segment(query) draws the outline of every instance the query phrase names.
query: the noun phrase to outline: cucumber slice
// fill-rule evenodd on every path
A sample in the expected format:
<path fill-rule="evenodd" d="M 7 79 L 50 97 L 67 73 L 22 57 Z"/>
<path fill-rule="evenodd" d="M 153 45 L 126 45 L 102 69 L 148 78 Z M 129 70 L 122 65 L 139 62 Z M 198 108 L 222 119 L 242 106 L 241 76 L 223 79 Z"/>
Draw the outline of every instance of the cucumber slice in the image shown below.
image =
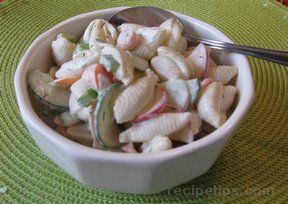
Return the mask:
<path fill-rule="evenodd" d="M 201 84 L 199 79 L 197 78 L 195 79 L 194 79 L 186 81 L 186 84 L 188 88 L 188 91 L 190 95 L 189 110 L 195 102 L 197 98 L 201 88 Z"/>
<path fill-rule="evenodd" d="M 187 110 L 190 102 L 190 98 L 187 85 L 185 80 L 180 80 L 176 79 L 178 80 L 170 80 L 163 83 L 162 84 L 163 88 L 166 90 L 168 98 L 168 104 L 183 112 Z"/>
<path fill-rule="evenodd" d="M 62 33 L 61 32 L 60 37 L 61 37 L 65 38 L 72 43 L 76 43 L 77 41 L 76 37 L 74 36 Z"/>
<path fill-rule="evenodd" d="M 116 148 L 120 146 L 119 139 L 119 129 L 116 123 L 116 121 L 113 114 L 113 108 L 115 97 L 116 99 L 117 91 L 118 87 L 120 87 L 120 84 L 113 84 L 99 95 L 99 97 L 95 111 L 90 116 L 90 120 L 89 120 L 91 132 L 93 136 L 100 144 L 102 146 L 105 148 Z"/>
<path fill-rule="evenodd" d="M 36 99 L 41 100 L 41 103 L 48 106 L 50 109 L 55 110 L 63 111 L 68 109 L 70 92 L 69 89 L 59 87 L 53 83 L 53 79 L 49 76 L 51 75 L 42 72 L 37 69 L 33 69 L 29 74 L 28 79 L 28 85 L 31 90 L 32 90 L 33 94 Z"/>
<path fill-rule="evenodd" d="M 95 102 L 97 101 L 98 95 L 97 91 L 95 91 L 95 90 L 91 88 L 89 89 L 81 96 L 77 99 L 78 103 L 83 107 L 87 107 L 91 105 Z"/>
<path fill-rule="evenodd" d="M 100 59 L 100 63 L 102 63 L 109 72 L 116 72 L 117 70 L 120 66 L 119 62 L 116 61 L 112 55 L 102 55 Z"/>

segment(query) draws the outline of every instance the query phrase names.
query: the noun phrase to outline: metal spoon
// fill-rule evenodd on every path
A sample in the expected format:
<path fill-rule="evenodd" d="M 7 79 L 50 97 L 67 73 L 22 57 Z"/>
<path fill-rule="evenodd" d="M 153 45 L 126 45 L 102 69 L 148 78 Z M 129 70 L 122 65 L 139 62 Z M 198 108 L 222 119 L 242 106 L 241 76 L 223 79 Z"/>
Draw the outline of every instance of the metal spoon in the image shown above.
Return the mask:
<path fill-rule="evenodd" d="M 190 44 L 202 43 L 212 48 L 217 49 L 233 52 L 241 53 L 242 54 L 260 58 L 269 61 L 277 63 L 288 66 L 288 52 L 286 51 L 274 50 L 254 47 L 248 46 L 238 45 L 230 43 L 212 40 L 195 37 L 189 34 L 187 27 L 184 30 L 184 35 Z M 175 15 L 169 11 L 154 7 L 131 7 L 133 8 L 128 8 L 120 11 L 109 18 L 109 21 L 112 25 L 117 26 L 121 25 L 123 23 L 130 23 L 139 24 L 147 26 L 159 26 L 163 22 L 168 19 L 173 18 L 178 18 L 183 25 L 185 26 L 181 20 Z"/>

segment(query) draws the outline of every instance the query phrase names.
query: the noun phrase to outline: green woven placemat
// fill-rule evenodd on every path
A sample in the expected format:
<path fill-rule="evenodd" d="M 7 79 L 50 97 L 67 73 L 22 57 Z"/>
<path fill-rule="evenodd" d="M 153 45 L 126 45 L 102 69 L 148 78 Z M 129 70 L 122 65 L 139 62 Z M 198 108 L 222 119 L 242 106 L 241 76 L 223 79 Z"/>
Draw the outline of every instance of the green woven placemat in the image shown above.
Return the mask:
<path fill-rule="evenodd" d="M 25 127 L 18 112 L 13 85 L 13 78 L 17 64 L 30 44 L 38 35 L 59 22 L 78 14 L 104 8 L 120 6 L 152 5 L 181 12 L 208 22 L 220 29 L 237 43 L 270 48 L 288 50 L 288 19 L 284 17 L 288 10 L 283 7 L 268 1 L 254 0 L 198 0 L 184 1 L 176 0 L 172 1 L 148 0 L 144 1 L 136 0 L 109 1 L 89 0 L 48 0 L 44 1 L 34 0 L 4 0 L 0 5 L 0 203 L 96 203 L 160 203 L 237 202 L 241 203 L 254 202 L 283 203 L 288 202 L 288 100 L 288 68 L 279 65 L 250 57 L 256 89 L 256 99 L 248 115 L 213 167 L 204 175 L 179 187 L 154 195 L 145 196 L 122 194 L 84 187 L 60 169 L 40 152 Z"/>

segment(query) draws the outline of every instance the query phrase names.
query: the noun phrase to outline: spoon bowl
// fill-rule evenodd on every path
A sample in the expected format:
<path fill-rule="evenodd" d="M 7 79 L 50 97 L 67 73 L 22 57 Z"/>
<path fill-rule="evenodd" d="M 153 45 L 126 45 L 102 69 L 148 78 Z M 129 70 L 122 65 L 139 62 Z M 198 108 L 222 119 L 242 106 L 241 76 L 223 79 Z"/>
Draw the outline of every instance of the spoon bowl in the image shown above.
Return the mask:
<path fill-rule="evenodd" d="M 110 17 L 108 21 L 113 25 L 117 27 L 118 26 L 124 23 L 128 23 L 139 24 L 150 27 L 156 26 L 160 26 L 164 21 L 169 19 L 172 18 L 178 18 L 177 16 L 170 12 L 166 10 L 155 7 L 146 7 L 142 6 L 144 7 L 133 7 L 122 10 L 120 12 L 116 13 Z"/>

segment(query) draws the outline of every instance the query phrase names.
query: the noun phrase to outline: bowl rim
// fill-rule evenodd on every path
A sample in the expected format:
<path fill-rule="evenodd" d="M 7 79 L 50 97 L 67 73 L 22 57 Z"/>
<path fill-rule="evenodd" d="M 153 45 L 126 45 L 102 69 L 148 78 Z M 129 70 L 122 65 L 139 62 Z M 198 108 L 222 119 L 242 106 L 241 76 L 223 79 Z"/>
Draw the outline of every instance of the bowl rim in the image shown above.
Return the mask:
<path fill-rule="evenodd" d="M 245 81 L 247 87 L 247 91 L 243 92 L 238 104 L 234 111 L 224 124 L 216 130 L 207 136 L 201 139 L 186 145 L 155 154 L 133 154 L 118 152 L 105 151 L 91 148 L 77 143 L 64 137 L 52 129 L 41 120 L 37 115 L 31 105 L 28 94 L 27 81 L 24 77 L 28 70 L 28 68 L 24 69 L 34 49 L 37 48 L 43 39 L 55 30 L 69 23 L 82 18 L 90 17 L 101 14 L 106 15 L 110 12 L 112 14 L 128 7 L 115 7 L 106 9 L 98 10 L 78 15 L 67 19 L 59 23 L 38 36 L 28 48 L 17 67 L 14 77 L 14 85 L 16 93 L 17 102 L 19 107 L 22 118 L 24 121 L 26 126 L 28 125 L 44 136 L 54 144 L 62 148 L 62 150 L 68 152 L 74 158 L 80 158 L 88 160 L 101 160 L 118 162 L 122 162 L 126 161 L 141 164 L 144 162 L 155 163 L 161 161 L 163 161 L 183 155 L 189 154 L 225 138 L 225 133 L 227 133 L 234 129 L 241 121 L 245 115 L 253 101 L 254 95 L 254 85 L 249 61 L 247 57 L 241 55 L 243 68 L 241 67 L 247 74 Z M 227 42 L 233 43 L 233 41 L 222 32 L 213 26 L 205 22 L 184 14 L 173 11 L 172 12 L 182 19 L 187 20 L 198 26 L 209 30 Z"/>

